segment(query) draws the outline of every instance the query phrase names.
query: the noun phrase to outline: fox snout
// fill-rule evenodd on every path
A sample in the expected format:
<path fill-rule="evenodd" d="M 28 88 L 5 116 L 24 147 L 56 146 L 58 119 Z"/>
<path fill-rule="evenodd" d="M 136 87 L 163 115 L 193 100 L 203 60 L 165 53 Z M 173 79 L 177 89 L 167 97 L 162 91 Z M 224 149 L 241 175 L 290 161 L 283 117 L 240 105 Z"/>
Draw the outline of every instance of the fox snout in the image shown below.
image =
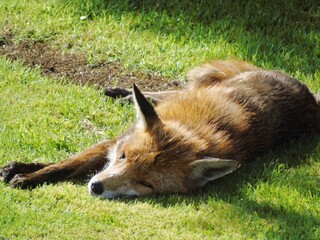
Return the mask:
<path fill-rule="evenodd" d="M 90 181 L 88 185 L 88 187 L 90 194 L 104 198 L 110 198 L 108 199 L 116 198 L 124 196 L 135 196 L 139 195 L 137 192 L 132 189 L 131 188 L 131 184 L 127 183 L 128 182 L 123 179 L 121 179 L 121 176 L 108 176 L 103 172 L 99 173 L 93 177 Z"/>
<path fill-rule="evenodd" d="M 90 181 L 88 185 L 89 193 L 95 196 L 111 199 L 122 197 L 139 196 L 144 195 L 148 195 L 153 194 L 154 190 L 152 186 L 140 181 L 130 178 L 124 174 L 124 175 L 121 174 L 117 175 L 113 174 L 109 175 L 108 171 L 103 172 L 99 173 L 93 177 Z"/>
<path fill-rule="evenodd" d="M 137 193 L 131 190 L 131 191 L 125 186 L 127 185 L 116 187 L 118 188 L 111 189 L 103 185 L 105 184 L 102 181 L 98 180 L 94 177 L 93 177 L 89 183 L 88 185 L 89 191 L 90 194 L 96 196 L 104 198 L 108 198 L 110 199 L 133 195 L 138 195 Z"/>

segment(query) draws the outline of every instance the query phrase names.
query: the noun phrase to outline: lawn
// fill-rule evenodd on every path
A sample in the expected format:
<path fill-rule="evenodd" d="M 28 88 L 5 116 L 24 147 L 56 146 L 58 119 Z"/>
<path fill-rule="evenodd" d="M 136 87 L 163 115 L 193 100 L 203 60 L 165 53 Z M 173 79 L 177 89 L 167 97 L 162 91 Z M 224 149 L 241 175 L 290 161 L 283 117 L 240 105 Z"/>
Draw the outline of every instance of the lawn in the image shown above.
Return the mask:
<path fill-rule="evenodd" d="M 64 54 L 86 54 L 88 63 L 93 65 L 104 63 L 121 65 L 125 74 L 155 74 L 170 80 L 184 82 L 186 72 L 192 67 L 209 59 L 235 58 L 245 60 L 264 68 L 284 70 L 306 84 L 314 91 L 320 91 L 320 4 L 316 1 L 301 2 L 297 1 L 280 2 L 275 0 L 265 1 L 181 1 L 77 0 L 12 0 L 0 2 L 0 48 L 7 44 L 6 36 L 10 35 L 11 44 L 18 44 L 24 41 L 43 43 Z M 265 154 L 232 174 L 209 184 L 204 188 L 187 195 L 176 194 L 113 200 L 104 200 L 88 195 L 86 181 L 50 184 L 31 190 L 12 189 L 0 181 L 0 239 L 237 239 L 320 239 L 320 138 L 314 137 L 302 139 Z M 59 161 L 105 138 L 112 138 L 126 129 L 135 118 L 132 105 L 122 105 L 103 96 L 102 90 L 92 85 L 71 83 L 67 77 L 55 78 L 47 76 L 39 66 L 26 66 L 21 59 L 13 60 L 0 55 L 0 167 L 11 161 L 37 162 L 54 162 Z"/>

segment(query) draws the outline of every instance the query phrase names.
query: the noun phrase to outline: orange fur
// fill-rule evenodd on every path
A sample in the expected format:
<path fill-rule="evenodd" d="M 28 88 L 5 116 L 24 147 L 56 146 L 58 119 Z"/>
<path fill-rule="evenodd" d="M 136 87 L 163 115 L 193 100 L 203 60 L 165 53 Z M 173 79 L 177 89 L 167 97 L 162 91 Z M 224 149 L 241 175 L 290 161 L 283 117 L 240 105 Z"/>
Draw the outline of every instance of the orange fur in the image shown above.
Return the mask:
<path fill-rule="evenodd" d="M 166 192 L 185 192 L 197 187 L 202 186 L 207 182 L 231 172 L 239 167 L 239 163 L 252 159 L 260 153 L 275 146 L 289 139 L 310 133 L 319 128 L 319 116 L 317 103 L 307 87 L 297 81 L 282 73 L 274 71 L 265 71 L 245 62 L 235 61 L 218 61 L 203 65 L 189 72 L 188 76 L 191 81 L 184 91 L 176 93 L 158 104 L 154 111 L 143 112 L 143 108 L 149 108 L 149 104 L 136 101 L 136 106 L 139 113 L 137 127 L 125 136 L 129 139 L 116 150 L 126 155 L 125 163 L 119 163 L 116 158 L 112 163 L 120 168 L 121 177 L 126 176 L 126 188 L 118 191 L 124 183 L 123 179 L 119 180 L 117 188 L 110 188 L 107 174 L 116 172 L 111 168 L 107 169 L 96 176 L 91 183 L 98 182 L 103 183 L 106 197 L 113 197 L 126 194 L 131 189 L 130 195 L 141 195 L 150 194 L 150 185 L 153 193 Z M 147 122 L 141 126 L 138 122 Z"/>
<path fill-rule="evenodd" d="M 108 164 L 89 181 L 89 190 L 92 194 L 110 198 L 168 192 L 186 192 L 204 185 L 208 182 L 230 173 L 235 170 L 243 163 L 251 160 L 262 152 L 292 139 L 319 132 L 319 97 L 312 94 L 306 86 L 285 74 L 277 71 L 266 71 L 245 62 L 232 60 L 234 61 L 217 61 L 208 63 L 189 71 L 188 76 L 190 82 L 184 90 L 180 91 L 157 93 L 146 93 L 146 96 L 159 101 L 155 108 L 134 85 L 132 97 L 129 90 L 121 90 L 127 100 L 133 99 L 137 113 L 137 122 L 123 134 L 111 141 L 105 141 L 60 163 L 44 166 L 34 165 L 28 169 L 26 165 L 16 163 L 3 168 L 0 175 L 14 187 L 31 187 L 43 182 L 51 182 L 81 176 L 88 170 L 99 170 L 103 164 Z M 35 172 L 35 168 L 43 168 Z"/>
<path fill-rule="evenodd" d="M 253 65 L 246 62 L 234 60 L 227 60 L 225 61 L 212 61 L 202 65 L 188 72 L 187 77 L 190 82 L 189 87 L 193 89 L 200 87 L 206 87 L 211 86 L 215 83 L 221 81 L 225 79 L 231 78 L 243 72 L 252 71 L 256 71 L 260 69 Z"/>

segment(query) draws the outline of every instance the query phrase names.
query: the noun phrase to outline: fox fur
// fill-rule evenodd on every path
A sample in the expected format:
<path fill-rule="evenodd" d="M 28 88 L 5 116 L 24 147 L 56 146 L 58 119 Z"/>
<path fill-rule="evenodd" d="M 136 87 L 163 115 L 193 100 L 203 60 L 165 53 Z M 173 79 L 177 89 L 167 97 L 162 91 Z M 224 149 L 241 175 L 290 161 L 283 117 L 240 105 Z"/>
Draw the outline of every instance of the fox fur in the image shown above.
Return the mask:
<path fill-rule="evenodd" d="M 50 165 L 13 163 L 6 166 L 0 172 L 6 182 L 10 182 L 11 186 L 25 188 L 34 187 L 44 182 L 54 182 L 84 175 L 91 171 L 99 171 L 89 182 L 89 192 L 94 195 L 109 198 L 124 196 L 137 196 L 161 193 L 180 192 L 184 193 L 204 185 L 210 181 L 224 176 L 239 168 L 241 164 L 250 161 L 263 152 L 287 141 L 306 135 L 319 134 L 319 105 L 316 97 L 306 86 L 295 79 L 281 72 L 264 70 L 245 62 L 233 60 L 229 61 L 213 61 L 197 67 L 188 73 L 189 84 L 181 91 L 150 93 L 142 94 L 134 84 L 132 91 L 121 89 L 121 97 L 133 100 L 137 114 L 137 121 L 125 132 L 113 140 L 103 141 L 84 151 L 62 162 Z M 153 106 L 146 98 L 154 99 L 157 105 Z"/>

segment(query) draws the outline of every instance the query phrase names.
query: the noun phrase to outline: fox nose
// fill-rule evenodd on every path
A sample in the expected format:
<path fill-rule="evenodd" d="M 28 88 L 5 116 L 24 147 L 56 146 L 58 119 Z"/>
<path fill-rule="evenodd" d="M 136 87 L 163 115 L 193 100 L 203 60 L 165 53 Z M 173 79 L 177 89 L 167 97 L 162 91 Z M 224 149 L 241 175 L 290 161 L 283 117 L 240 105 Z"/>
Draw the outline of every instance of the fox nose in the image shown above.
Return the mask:
<path fill-rule="evenodd" d="M 95 182 L 91 183 L 90 190 L 92 194 L 96 195 L 100 195 L 104 192 L 104 188 L 102 183 L 98 181 L 99 182 Z"/>

